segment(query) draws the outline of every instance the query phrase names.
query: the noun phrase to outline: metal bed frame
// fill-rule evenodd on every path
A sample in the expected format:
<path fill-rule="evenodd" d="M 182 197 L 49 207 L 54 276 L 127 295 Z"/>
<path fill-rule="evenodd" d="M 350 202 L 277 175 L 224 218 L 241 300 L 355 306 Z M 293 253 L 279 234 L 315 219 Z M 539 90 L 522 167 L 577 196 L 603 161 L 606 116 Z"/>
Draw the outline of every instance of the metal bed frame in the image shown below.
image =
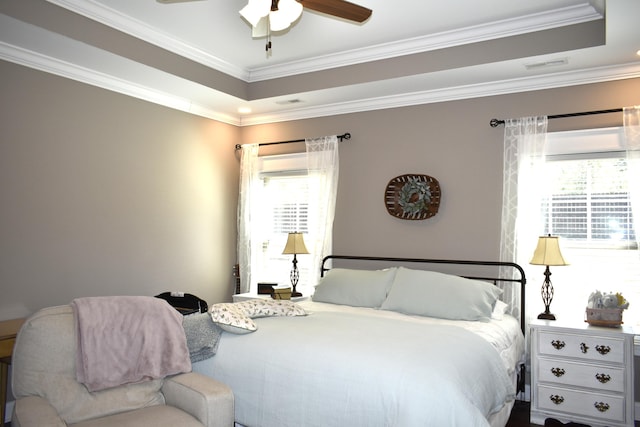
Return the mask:
<path fill-rule="evenodd" d="M 500 283 L 513 283 L 514 287 L 519 283 L 520 301 L 520 326 L 523 333 L 526 337 L 524 316 L 525 310 L 525 290 L 526 278 L 525 273 L 521 266 L 515 263 L 508 262 L 488 261 L 456 260 L 434 259 L 408 258 L 364 256 L 330 255 L 323 258 L 320 271 L 320 276 L 324 278 L 324 273 L 332 269 L 325 264 L 333 260 L 369 261 L 374 262 L 389 262 L 395 264 L 414 263 L 412 264 L 431 265 L 472 266 L 485 267 L 498 267 L 498 272 L 492 275 L 477 275 L 457 274 L 461 277 L 470 279 L 487 281 L 492 283 L 497 286 Z M 525 379 L 525 365 L 521 363 L 518 377 L 518 391 L 524 391 Z"/>

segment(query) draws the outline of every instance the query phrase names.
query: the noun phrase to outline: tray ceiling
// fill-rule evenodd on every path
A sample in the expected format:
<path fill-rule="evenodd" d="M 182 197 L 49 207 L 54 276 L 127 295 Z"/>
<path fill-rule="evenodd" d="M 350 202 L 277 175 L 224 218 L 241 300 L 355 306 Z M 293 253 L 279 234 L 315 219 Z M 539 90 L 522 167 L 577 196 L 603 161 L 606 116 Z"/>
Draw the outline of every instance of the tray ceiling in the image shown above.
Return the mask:
<path fill-rule="evenodd" d="M 237 14 L 247 0 L 201 0 L 163 4 L 153 0 L 4 0 L 0 4 L 0 58 L 196 114 L 237 125 L 248 125 L 411 105 L 635 77 L 640 77 L 640 30 L 634 19 L 640 15 L 640 1 L 628 0 L 538 0 L 534 2 L 460 0 L 447 2 L 362 0 L 357 3 L 374 10 L 370 19 L 360 25 L 307 10 L 286 32 L 272 35 L 272 54 L 265 52 L 265 40 L 251 38 L 251 27 Z M 251 108 L 251 113 L 238 113 L 238 107 Z"/>

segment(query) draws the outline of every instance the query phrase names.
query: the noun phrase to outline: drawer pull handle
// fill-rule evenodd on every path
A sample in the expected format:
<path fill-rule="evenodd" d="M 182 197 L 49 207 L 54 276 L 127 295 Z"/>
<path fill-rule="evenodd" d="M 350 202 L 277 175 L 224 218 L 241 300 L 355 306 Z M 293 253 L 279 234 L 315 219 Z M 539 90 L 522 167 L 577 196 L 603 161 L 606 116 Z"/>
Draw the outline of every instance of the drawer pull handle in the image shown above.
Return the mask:
<path fill-rule="evenodd" d="M 611 379 L 610 375 L 606 374 L 601 374 L 599 373 L 595 375 L 595 376 L 598 381 L 604 384 L 605 383 L 609 382 Z"/>
<path fill-rule="evenodd" d="M 605 355 L 609 353 L 611 349 L 609 346 L 599 345 L 597 345 L 596 348 L 597 352 L 601 354 L 601 355 Z"/>
<path fill-rule="evenodd" d="M 605 412 L 609 410 L 610 408 L 609 404 L 602 402 L 596 402 L 595 401 L 594 406 L 599 412 Z"/>
<path fill-rule="evenodd" d="M 586 354 L 589 348 L 585 343 L 581 343 L 580 346 L 581 352 L 584 354 Z"/>
<path fill-rule="evenodd" d="M 562 349 L 565 345 L 565 342 L 563 341 L 558 340 L 555 340 L 551 341 L 552 346 L 557 350 L 558 350 Z"/>
<path fill-rule="evenodd" d="M 563 376 L 565 374 L 565 370 L 562 368 L 551 368 L 551 372 L 554 376 L 559 377 Z"/>
<path fill-rule="evenodd" d="M 562 396 L 556 395 L 552 395 L 551 394 L 550 399 L 554 404 L 559 405 L 564 402 L 564 397 Z"/>

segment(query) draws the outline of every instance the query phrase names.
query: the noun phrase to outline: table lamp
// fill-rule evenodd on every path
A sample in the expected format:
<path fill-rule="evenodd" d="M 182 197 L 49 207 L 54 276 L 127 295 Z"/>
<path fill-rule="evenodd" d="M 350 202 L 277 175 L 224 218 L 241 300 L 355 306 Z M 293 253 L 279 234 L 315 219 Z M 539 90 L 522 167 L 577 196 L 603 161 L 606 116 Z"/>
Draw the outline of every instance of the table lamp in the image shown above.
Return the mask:
<path fill-rule="evenodd" d="M 283 254 L 293 254 L 293 267 L 291 271 L 290 276 L 292 287 L 292 292 L 291 297 L 298 297 L 303 295 L 295 290 L 299 279 L 299 271 L 297 265 L 297 254 L 309 254 L 304 242 L 302 233 L 296 232 L 288 233 L 288 237 L 286 245 L 283 251 Z"/>
<path fill-rule="evenodd" d="M 545 279 L 542 285 L 541 292 L 542 299 L 545 306 L 545 311 L 538 316 L 538 319 L 556 320 L 555 316 L 550 311 L 550 305 L 553 298 L 554 292 L 553 286 L 550 279 L 551 274 L 549 266 L 564 266 L 569 264 L 564 259 L 561 253 L 559 245 L 559 237 L 550 235 L 544 236 L 540 236 L 533 257 L 529 263 L 533 265 L 544 265 L 546 268 L 544 273 Z"/>

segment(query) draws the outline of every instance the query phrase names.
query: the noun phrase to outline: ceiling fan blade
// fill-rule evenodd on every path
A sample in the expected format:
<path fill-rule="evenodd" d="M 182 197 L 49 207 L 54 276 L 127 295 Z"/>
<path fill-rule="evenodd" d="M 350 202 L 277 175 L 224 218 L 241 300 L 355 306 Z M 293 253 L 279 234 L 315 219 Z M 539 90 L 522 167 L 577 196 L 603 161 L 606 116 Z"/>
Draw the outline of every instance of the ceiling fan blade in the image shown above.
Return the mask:
<path fill-rule="evenodd" d="M 372 10 L 344 0 L 298 0 L 305 8 L 337 17 L 357 22 L 363 22 L 371 16 Z"/>

